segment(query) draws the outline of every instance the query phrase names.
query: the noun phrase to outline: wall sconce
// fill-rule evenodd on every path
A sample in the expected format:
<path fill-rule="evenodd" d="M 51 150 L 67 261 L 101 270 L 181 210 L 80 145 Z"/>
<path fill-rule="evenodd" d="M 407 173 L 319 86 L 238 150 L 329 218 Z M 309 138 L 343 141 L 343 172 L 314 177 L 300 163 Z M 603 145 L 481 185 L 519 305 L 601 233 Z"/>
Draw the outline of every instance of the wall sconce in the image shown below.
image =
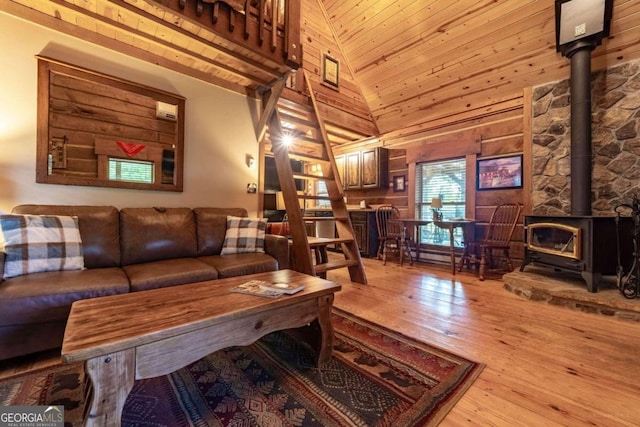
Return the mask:
<path fill-rule="evenodd" d="M 431 207 L 433 211 L 433 220 L 437 222 L 442 221 L 442 212 L 440 212 L 440 208 L 441 210 L 443 206 L 442 204 L 442 200 L 439 198 L 432 198 L 431 203 Z"/>
<path fill-rule="evenodd" d="M 254 168 L 255 164 L 255 160 L 253 156 L 250 154 L 246 154 L 245 159 L 246 164 L 249 169 L 250 169 Z"/>

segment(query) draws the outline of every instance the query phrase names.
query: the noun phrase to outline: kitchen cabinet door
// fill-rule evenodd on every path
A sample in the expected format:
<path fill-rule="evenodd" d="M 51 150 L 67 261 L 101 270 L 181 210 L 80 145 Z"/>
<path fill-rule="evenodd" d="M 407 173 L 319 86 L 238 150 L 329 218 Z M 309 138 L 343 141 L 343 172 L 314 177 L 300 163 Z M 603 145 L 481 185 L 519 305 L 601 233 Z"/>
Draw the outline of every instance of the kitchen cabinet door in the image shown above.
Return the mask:
<path fill-rule="evenodd" d="M 361 153 L 361 167 L 362 171 L 361 186 L 363 188 L 384 188 L 387 186 L 388 176 L 388 150 L 383 148 L 372 148 L 374 149 L 362 150 Z"/>
<path fill-rule="evenodd" d="M 357 189 L 361 188 L 361 173 L 360 152 L 355 152 L 346 154 L 346 177 L 345 189 Z"/>

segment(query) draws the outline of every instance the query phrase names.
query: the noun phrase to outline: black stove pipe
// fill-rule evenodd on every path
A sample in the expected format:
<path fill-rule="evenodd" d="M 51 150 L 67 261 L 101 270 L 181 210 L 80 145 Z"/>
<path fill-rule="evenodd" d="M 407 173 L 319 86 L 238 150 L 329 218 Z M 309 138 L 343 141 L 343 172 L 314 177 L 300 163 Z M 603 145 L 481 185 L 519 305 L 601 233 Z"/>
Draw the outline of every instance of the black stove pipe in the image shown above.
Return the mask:
<path fill-rule="evenodd" d="M 571 103 L 571 215 L 578 216 L 590 216 L 592 212 L 591 201 L 592 168 L 591 101 L 591 52 L 596 46 L 595 42 L 587 41 L 576 42 L 566 55 L 571 58 L 571 74 L 570 79 Z"/>

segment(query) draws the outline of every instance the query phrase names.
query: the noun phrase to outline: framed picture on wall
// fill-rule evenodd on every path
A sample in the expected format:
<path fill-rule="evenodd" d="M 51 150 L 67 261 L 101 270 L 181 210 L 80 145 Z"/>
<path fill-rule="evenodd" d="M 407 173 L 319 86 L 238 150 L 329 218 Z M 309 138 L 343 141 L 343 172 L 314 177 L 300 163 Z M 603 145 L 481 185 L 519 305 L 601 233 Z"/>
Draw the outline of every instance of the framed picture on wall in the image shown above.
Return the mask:
<path fill-rule="evenodd" d="M 327 86 L 337 90 L 339 89 L 339 71 L 340 65 L 338 59 L 335 58 L 326 53 L 323 53 L 322 58 L 322 83 Z"/>
<path fill-rule="evenodd" d="M 405 191 L 406 189 L 406 183 L 405 176 L 395 176 L 393 179 L 393 183 L 394 191 L 397 192 Z"/>
<path fill-rule="evenodd" d="M 487 190 L 508 189 L 522 188 L 523 162 L 523 156 L 521 154 L 498 157 L 486 158 L 478 159 L 476 168 L 477 174 L 477 191 Z"/>

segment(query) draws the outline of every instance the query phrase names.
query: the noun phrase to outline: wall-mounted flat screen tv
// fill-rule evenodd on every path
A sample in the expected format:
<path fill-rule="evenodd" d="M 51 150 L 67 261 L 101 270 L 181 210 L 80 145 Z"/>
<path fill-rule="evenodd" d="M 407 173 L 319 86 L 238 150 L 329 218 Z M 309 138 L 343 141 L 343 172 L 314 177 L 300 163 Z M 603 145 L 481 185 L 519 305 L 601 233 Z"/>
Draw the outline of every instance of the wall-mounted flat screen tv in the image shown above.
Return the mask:
<path fill-rule="evenodd" d="M 276 192 L 281 190 L 276 167 L 275 160 L 273 157 L 265 157 L 265 172 L 264 176 L 265 182 L 264 188 L 266 192 Z M 299 160 L 290 159 L 292 169 L 294 173 L 304 173 L 304 162 Z M 299 191 L 305 191 L 305 180 L 301 179 L 295 179 L 296 189 Z"/>

